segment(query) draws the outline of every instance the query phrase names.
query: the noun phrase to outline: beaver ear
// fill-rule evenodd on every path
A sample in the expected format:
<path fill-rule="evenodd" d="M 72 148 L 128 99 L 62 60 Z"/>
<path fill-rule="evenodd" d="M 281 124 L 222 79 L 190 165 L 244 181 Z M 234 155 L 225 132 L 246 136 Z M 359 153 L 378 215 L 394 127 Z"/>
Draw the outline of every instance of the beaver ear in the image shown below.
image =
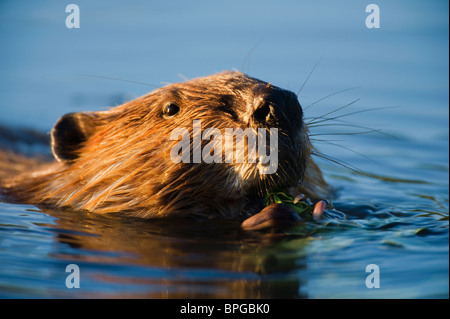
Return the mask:
<path fill-rule="evenodd" d="M 78 157 L 78 150 L 82 145 L 96 130 L 98 121 L 95 117 L 85 113 L 69 113 L 61 117 L 54 126 L 51 131 L 51 146 L 53 155 L 58 161 L 62 162 L 74 160 Z"/>

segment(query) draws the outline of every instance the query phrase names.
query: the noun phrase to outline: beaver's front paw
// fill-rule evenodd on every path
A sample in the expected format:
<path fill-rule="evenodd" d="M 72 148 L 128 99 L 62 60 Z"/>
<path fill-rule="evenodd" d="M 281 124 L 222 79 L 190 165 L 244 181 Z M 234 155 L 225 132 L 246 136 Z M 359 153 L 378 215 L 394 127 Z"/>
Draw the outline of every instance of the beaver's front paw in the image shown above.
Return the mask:
<path fill-rule="evenodd" d="M 276 203 L 268 206 L 263 209 L 258 213 L 243 221 L 241 227 L 246 230 L 261 230 L 271 228 L 286 227 L 293 226 L 297 224 L 302 220 L 297 212 L 292 208 L 282 204 Z"/>

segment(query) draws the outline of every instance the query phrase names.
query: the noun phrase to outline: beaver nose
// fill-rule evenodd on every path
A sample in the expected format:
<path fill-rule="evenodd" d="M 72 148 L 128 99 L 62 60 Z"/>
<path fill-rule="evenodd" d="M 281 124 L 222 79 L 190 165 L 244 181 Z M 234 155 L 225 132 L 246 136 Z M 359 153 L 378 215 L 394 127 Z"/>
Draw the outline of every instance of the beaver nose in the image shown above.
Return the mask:
<path fill-rule="evenodd" d="M 268 123 L 273 113 L 274 106 L 269 102 L 264 100 L 262 100 L 257 106 L 254 112 L 253 113 L 253 119 L 261 124 Z"/>

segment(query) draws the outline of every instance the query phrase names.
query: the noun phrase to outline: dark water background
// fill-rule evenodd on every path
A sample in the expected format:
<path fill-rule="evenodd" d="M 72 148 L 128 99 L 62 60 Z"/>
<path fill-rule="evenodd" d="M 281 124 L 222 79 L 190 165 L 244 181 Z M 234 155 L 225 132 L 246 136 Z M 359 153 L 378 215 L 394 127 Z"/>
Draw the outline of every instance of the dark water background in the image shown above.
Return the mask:
<path fill-rule="evenodd" d="M 0 297 L 61 297 L 65 298 L 118 297 L 187 297 L 368 298 L 449 298 L 449 246 L 448 227 L 449 205 L 449 160 L 448 1 L 376 1 L 380 8 L 381 29 L 368 29 L 365 25 L 367 1 L 229 1 L 221 3 L 205 1 L 76 1 L 81 11 L 81 29 L 66 29 L 65 3 L 60 1 L 0 1 L 0 125 L 16 129 L 27 128 L 47 132 L 63 113 L 86 110 L 100 110 L 147 93 L 152 87 L 116 79 L 160 85 L 234 68 L 281 87 L 297 92 L 320 60 L 298 96 L 309 120 L 360 99 L 349 106 L 331 115 L 347 115 L 332 122 L 343 126 L 324 126 L 312 128 L 317 147 L 323 152 L 372 175 L 368 177 L 325 161 L 320 161 L 328 181 L 339 190 L 334 204 L 348 219 L 329 219 L 300 226 L 281 236 L 239 231 L 235 224 L 156 222 L 55 211 L 42 211 L 32 206 L 0 203 Z M 65 287 L 66 265 L 76 263 L 81 270 L 81 289 L 69 289 Z M 365 267 L 376 263 L 380 270 L 380 288 L 367 289 Z M 21 145 L 33 153 L 42 149 L 39 145 Z M 373 129 L 381 131 L 347 136 L 341 133 L 361 133 Z"/>

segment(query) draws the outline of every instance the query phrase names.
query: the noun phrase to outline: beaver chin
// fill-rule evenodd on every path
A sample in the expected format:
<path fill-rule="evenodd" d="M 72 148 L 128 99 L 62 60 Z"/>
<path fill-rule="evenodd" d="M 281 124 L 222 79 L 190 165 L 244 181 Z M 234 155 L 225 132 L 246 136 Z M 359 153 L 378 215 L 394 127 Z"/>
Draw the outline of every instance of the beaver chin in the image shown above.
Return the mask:
<path fill-rule="evenodd" d="M 242 188 L 246 194 L 256 197 L 263 197 L 269 193 L 276 191 L 285 191 L 290 188 L 298 186 L 301 181 L 303 180 L 305 172 L 305 162 L 300 155 L 289 156 L 289 159 L 285 159 L 281 160 L 275 172 L 271 174 L 265 174 L 272 163 L 264 163 L 259 162 L 255 163 L 249 163 L 240 167 L 239 172 Z"/>

